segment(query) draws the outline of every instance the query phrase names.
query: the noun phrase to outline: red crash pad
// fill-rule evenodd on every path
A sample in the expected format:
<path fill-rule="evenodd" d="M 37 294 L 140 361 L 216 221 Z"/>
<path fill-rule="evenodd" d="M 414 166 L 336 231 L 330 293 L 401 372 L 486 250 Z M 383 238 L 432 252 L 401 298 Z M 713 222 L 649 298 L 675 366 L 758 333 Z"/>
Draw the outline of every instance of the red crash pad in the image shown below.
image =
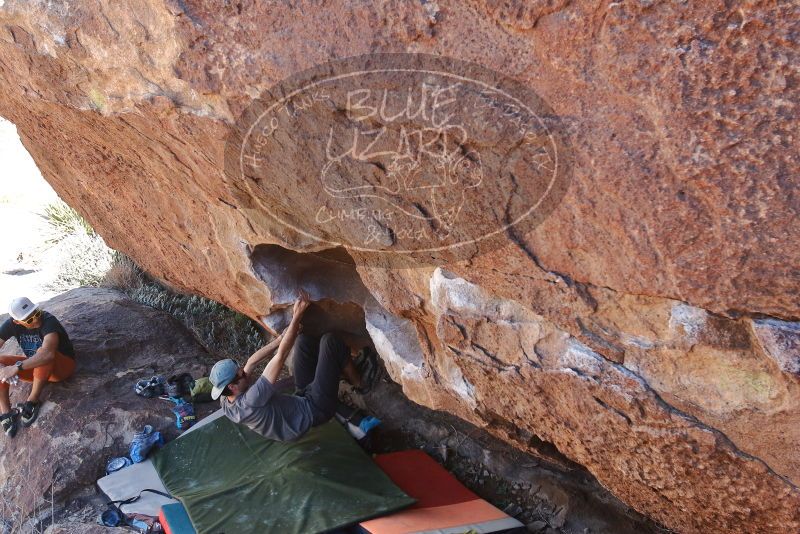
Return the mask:
<path fill-rule="evenodd" d="M 371 534 L 443 533 L 473 531 L 479 533 L 488 533 L 524 526 L 520 522 L 501 511 L 466 488 L 451 474 L 423 451 L 410 450 L 376 456 L 375 461 L 397 486 L 410 496 L 416 499 L 417 503 L 408 508 L 390 515 L 363 522 L 359 525 Z"/>

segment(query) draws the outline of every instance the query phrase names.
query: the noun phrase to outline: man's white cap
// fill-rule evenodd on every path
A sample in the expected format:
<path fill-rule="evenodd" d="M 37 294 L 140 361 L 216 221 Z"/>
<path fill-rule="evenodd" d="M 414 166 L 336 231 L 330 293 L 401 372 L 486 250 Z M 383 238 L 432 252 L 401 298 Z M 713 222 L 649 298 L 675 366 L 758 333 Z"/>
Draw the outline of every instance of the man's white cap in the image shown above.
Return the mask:
<path fill-rule="evenodd" d="M 9 312 L 12 318 L 18 321 L 24 321 L 37 310 L 37 306 L 29 299 L 25 297 L 19 297 L 12 301 L 9 307 Z"/>

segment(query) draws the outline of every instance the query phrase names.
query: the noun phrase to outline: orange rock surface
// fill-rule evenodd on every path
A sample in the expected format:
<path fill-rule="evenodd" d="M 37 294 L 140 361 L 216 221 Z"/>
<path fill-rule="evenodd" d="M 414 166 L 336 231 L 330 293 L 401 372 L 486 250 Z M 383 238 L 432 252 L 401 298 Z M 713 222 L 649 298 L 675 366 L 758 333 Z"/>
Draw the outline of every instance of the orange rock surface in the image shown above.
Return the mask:
<path fill-rule="evenodd" d="M 635 509 L 680 532 L 800 532 L 800 299 L 798 184 L 799 8 L 791 2 L 752 2 L 732 7 L 725 2 L 453 1 L 308 2 L 117 1 L 87 0 L 56 4 L 39 1 L 5 0 L 0 7 L 0 115 L 12 120 L 47 181 L 116 248 L 171 285 L 215 299 L 278 329 L 300 284 L 319 302 L 318 322 L 369 332 L 389 372 L 413 401 L 467 418 L 527 451 L 537 437 L 590 470 L 602 484 Z M 316 224 L 317 175 L 283 175 L 286 166 L 305 170 L 315 154 L 299 147 L 322 129 L 311 119 L 280 155 L 287 165 L 265 167 L 259 183 L 226 171 L 226 145 L 242 113 L 267 89 L 302 70 L 350 56 L 388 52 L 425 53 L 473 62 L 506 76 L 544 101 L 569 155 L 568 189 L 552 213 L 532 230 L 507 229 L 491 250 L 427 261 L 415 257 L 401 266 L 369 259 L 346 239 L 353 227 L 346 217 Z M 275 221 L 275 212 L 327 236 L 328 246 Z M 499 203 L 489 198 L 483 212 L 465 212 L 477 221 Z"/>

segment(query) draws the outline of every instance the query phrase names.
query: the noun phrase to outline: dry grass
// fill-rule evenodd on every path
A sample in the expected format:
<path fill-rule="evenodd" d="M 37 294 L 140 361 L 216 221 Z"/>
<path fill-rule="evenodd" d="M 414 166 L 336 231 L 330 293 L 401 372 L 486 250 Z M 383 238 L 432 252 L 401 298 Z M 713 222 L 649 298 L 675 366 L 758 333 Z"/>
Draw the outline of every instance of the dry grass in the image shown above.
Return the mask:
<path fill-rule="evenodd" d="M 142 270 L 127 256 L 115 251 L 111 266 L 105 274 L 100 286 L 104 287 L 113 288 L 128 292 L 136 290 L 142 286 L 145 278 Z"/>
<path fill-rule="evenodd" d="M 45 219 L 50 227 L 51 235 L 48 241 L 53 244 L 59 242 L 66 237 L 77 234 L 85 234 L 91 237 L 97 236 L 95 232 L 89 223 L 73 208 L 68 205 L 64 202 L 59 200 L 44 207 L 43 212 L 39 215 Z"/>

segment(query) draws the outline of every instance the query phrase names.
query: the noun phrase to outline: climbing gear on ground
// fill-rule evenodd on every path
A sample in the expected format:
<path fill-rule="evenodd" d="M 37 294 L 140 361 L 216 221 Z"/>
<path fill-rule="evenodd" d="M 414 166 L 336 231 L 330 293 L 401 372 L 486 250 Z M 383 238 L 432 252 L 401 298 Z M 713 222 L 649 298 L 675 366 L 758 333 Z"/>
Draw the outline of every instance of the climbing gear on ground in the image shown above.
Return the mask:
<path fill-rule="evenodd" d="M 171 398 L 178 398 L 182 396 L 182 384 L 176 381 L 174 376 L 168 379 L 165 388 L 165 394 Z"/>
<path fill-rule="evenodd" d="M 133 462 L 127 457 L 116 457 L 109 460 L 106 466 L 106 473 L 107 475 L 120 470 L 133 464 Z"/>
<path fill-rule="evenodd" d="M 136 513 L 126 515 L 127 525 L 135 531 L 141 534 L 149 534 L 162 533 L 163 529 L 157 517 Z"/>
<path fill-rule="evenodd" d="M 17 409 L 21 417 L 22 424 L 25 428 L 31 426 L 38 416 L 41 404 L 36 401 L 25 401 L 27 402 L 17 404 Z"/>
<path fill-rule="evenodd" d="M 134 390 L 136 394 L 146 398 L 153 398 L 164 394 L 165 381 L 163 376 L 153 376 L 152 378 L 139 380 L 134 386 Z"/>
<path fill-rule="evenodd" d="M 135 531 L 146 534 L 153 534 L 163 532 L 162 528 L 155 517 L 139 514 L 126 514 L 122 512 L 120 507 L 138 501 L 141 497 L 142 493 L 148 492 L 157 494 L 171 499 L 175 498 L 172 495 L 155 489 L 142 489 L 136 496 L 126 499 L 109 501 L 106 503 L 107 509 L 101 513 L 100 519 L 100 523 L 105 526 L 112 527 L 125 526 L 132 527 Z"/>
<path fill-rule="evenodd" d="M 192 403 L 205 402 L 210 402 L 214 399 L 211 398 L 211 393 L 213 386 L 207 377 L 203 377 L 196 380 L 194 386 L 190 391 Z"/>
<path fill-rule="evenodd" d="M 377 355 L 374 350 L 369 347 L 366 347 L 360 350 L 354 362 L 354 364 L 361 377 L 361 386 L 354 388 L 355 392 L 361 395 L 364 395 L 370 392 L 378 381 L 381 370 L 378 360 Z"/>
<path fill-rule="evenodd" d="M 135 433 L 130 445 L 129 457 L 135 463 L 143 462 L 152 448 L 156 445 L 160 447 L 164 444 L 164 440 L 160 432 L 155 431 L 151 425 L 146 425 L 141 432 Z"/>
<path fill-rule="evenodd" d="M 0 414 L 0 425 L 5 433 L 9 438 L 13 438 L 16 434 L 18 430 L 19 426 L 17 421 L 18 417 L 18 413 L 14 408 L 9 412 L 4 414 Z"/>
<path fill-rule="evenodd" d="M 183 384 L 184 394 L 189 394 L 195 385 L 195 381 L 193 377 L 188 373 L 183 373 L 177 377 Z"/>
<path fill-rule="evenodd" d="M 177 405 L 171 409 L 176 417 L 176 427 L 181 430 L 189 429 L 197 420 L 193 405 L 180 398 L 172 398 L 171 400 Z"/>
<path fill-rule="evenodd" d="M 136 502 L 141 498 L 142 493 L 148 492 L 152 493 L 171 499 L 176 499 L 171 494 L 154 489 L 148 489 L 143 489 L 135 496 L 126 499 L 122 499 L 118 500 L 108 501 L 108 505 L 118 506 L 122 506 Z"/>
<path fill-rule="evenodd" d="M 108 527 L 115 527 L 120 526 L 125 524 L 125 515 L 116 507 L 111 505 L 101 513 L 100 520 L 101 524 Z"/>
<path fill-rule="evenodd" d="M 181 397 L 186 394 L 189 394 L 194 384 L 194 380 L 189 373 L 181 373 L 183 374 L 171 376 L 167 381 L 165 389 L 167 395 L 171 397 Z"/>

